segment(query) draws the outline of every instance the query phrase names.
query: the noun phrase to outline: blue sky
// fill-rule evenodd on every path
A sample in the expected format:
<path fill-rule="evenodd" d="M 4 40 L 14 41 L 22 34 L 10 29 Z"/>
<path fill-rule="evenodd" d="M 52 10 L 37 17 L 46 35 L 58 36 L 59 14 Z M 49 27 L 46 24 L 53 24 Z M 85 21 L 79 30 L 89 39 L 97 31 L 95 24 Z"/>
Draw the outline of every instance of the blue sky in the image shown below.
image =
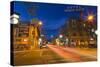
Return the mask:
<path fill-rule="evenodd" d="M 80 5 L 82 6 L 76 5 L 76 6 L 74 5 L 56 4 L 40 3 L 32 2 L 26 2 L 14 1 L 14 6 L 13 4 L 14 9 L 13 7 L 14 12 L 16 12 L 20 14 L 20 21 L 28 21 L 32 19 L 33 18 L 37 18 L 43 22 L 42 29 L 45 30 L 46 35 L 49 37 L 52 35 L 54 35 L 54 36 L 58 34 L 59 30 L 58 32 L 58 28 L 62 26 L 65 22 L 65 20 L 70 19 L 68 18 L 73 16 L 75 17 L 79 17 L 80 15 L 80 11 L 74 11 L 70 8 L 73 7 L 74 7 L 74 9 L 78 7 L 80 7 L 85 10 L 81 11 L 83 12 L 84 16 L 87 15 L 88 12 L 92 11 L 92 13 L 96 14 L 97 10 L 95 6 L 84 6 Z M 71 11 L 65 12 L 67 11 L 64 11 L 69 9 L 73 11 Z M 35 8 L 35 9 L 32 8 L 36 7 Z"/>

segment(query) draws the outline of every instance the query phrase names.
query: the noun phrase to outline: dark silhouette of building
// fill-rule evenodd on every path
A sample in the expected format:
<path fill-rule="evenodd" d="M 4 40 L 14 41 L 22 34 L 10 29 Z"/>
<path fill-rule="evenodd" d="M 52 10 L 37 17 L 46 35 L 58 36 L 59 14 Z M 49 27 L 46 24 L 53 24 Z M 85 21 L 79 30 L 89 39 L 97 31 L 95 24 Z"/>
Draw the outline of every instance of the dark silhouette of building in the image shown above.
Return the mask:
<path fill-rule="evenodd" d="M 88 21 L 84 21 L 82 18 L 76 17 L 71 17 L 73 18 L 69 18 L 66 22 L 65 20 L 65 24 L 60 28 L 60 33 L 64 35 L 63 36 L 68 38 L 69 40 L 69 44 L 70 46 L 71 42 L 75 42 L 76 43 L 75 46 L 84 47 L 96 47 L 96 39 L 97 41 L 95 32 L 96 28 L 96 24 L 97 25 L 94 21 L 94 23 L 89 23 Z"/>

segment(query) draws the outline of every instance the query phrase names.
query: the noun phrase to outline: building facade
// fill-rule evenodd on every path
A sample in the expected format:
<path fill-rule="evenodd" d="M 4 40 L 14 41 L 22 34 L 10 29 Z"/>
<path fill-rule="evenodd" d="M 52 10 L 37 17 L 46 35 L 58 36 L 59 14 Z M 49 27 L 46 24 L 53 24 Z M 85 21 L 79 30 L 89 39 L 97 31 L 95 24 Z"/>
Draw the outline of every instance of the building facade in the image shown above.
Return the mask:
<path fill-rule="evenodd" d="M 18 50 L 29 49 L 33 49 L 38 48 L 38 41 L 40 34 L 40 32 L 39 27 L 37 22 L 19 22 L 18 24 L 14 24 L 10 25 L 12 26 L 12 32 L 13 38 L 12 36 L 13 44 L 13 49 Z"/>
<path fill-rule="evenodd" d="M 96 28 L 96 23 L 90 24 L 86 21 L 85 21 L 80 18 L 70 18 L 69 20 L 65 22 L 65 23 L 60 29 L 60 33 L 64 35 L 63 36 L 67 37 L 69 40 L 69 44 L 70 46 L 72 41 L 73 42 L 75 43 L 74 46 L 79 47 L 96 47 L 97 43 L 96 45 L 96 41 L 97 41 L 95 32 Z M 93 30 L 95 31 L 92 31 Z"/>

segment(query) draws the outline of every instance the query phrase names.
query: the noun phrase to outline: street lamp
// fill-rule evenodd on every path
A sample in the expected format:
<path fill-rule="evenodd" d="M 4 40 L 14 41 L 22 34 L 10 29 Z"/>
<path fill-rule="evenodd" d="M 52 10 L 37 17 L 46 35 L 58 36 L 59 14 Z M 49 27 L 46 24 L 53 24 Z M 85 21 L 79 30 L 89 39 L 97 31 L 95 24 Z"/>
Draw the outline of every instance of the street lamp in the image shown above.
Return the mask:
<path fill-rule="evenodd" d="M 42 22 L 40 20 L 38 24 L 41 26 L 42 24 Z"/>
<path fill-rule="evenodd" d="M 41 34 L 41 28 L 42 22 L 40 21 L 39 20 L 38 25 L 40 29 L 40 32 L 41 36 L 40 34 L 41 37 L 45 36 Z"/>
<path fill-rule="evenodd" d="M 64 36 L 60 34 L 59 37 L 60 38 L 62 38 Z"/>
<path fill-rule="evenodd" d="M 94 15 L 88 15 L 87 18 L 88 21 L 92 22 L 94 18 Z"/>

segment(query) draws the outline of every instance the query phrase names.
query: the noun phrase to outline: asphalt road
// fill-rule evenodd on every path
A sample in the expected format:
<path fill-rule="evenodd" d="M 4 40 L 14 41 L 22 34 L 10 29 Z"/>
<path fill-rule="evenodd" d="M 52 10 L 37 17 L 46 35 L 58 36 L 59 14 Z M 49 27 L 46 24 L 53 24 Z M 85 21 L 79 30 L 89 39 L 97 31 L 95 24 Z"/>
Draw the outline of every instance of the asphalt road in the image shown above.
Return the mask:
<path fill-rule="evenodd" d="M 76 48 L 62 47 L 61 47 L 54 45 L 48 45 L 48 48 L 37 49 L 20 51 L 14 51 L 14 65 L 27 65 L 42 64 L 47 64 L 58 63 L 62 63 L 77 62 L 92 61 L 96 61 L 97 60 L 97 56 L 96 51 L 97 53 L 96 49 L 92 48 L 93 49 L 88 48 L 90 49 L 84 49 L 80 48 L 82 49 Z"/>
<path fill-rule="evenodd" d="M 76 62 L 89 61 L 96 61 L 97 59 L 97 49 L 95 48 L 73 48 L 61 46 L 53 45 L 48 45 L 49 48 L 57 54 L 67 60 L 69 60 L 69 62 Z"/>
<path fill-rule="evenodd" d="M 18 51 L 14 52 L 14 65 L 28 65 L 41 64 L 45 64 L 58 63 L 68 62 L 68 61 L 58 55 L 54 52 L 48 48 L 42 48 L 44 49 L 39 49 L 24 51 Z"/>

